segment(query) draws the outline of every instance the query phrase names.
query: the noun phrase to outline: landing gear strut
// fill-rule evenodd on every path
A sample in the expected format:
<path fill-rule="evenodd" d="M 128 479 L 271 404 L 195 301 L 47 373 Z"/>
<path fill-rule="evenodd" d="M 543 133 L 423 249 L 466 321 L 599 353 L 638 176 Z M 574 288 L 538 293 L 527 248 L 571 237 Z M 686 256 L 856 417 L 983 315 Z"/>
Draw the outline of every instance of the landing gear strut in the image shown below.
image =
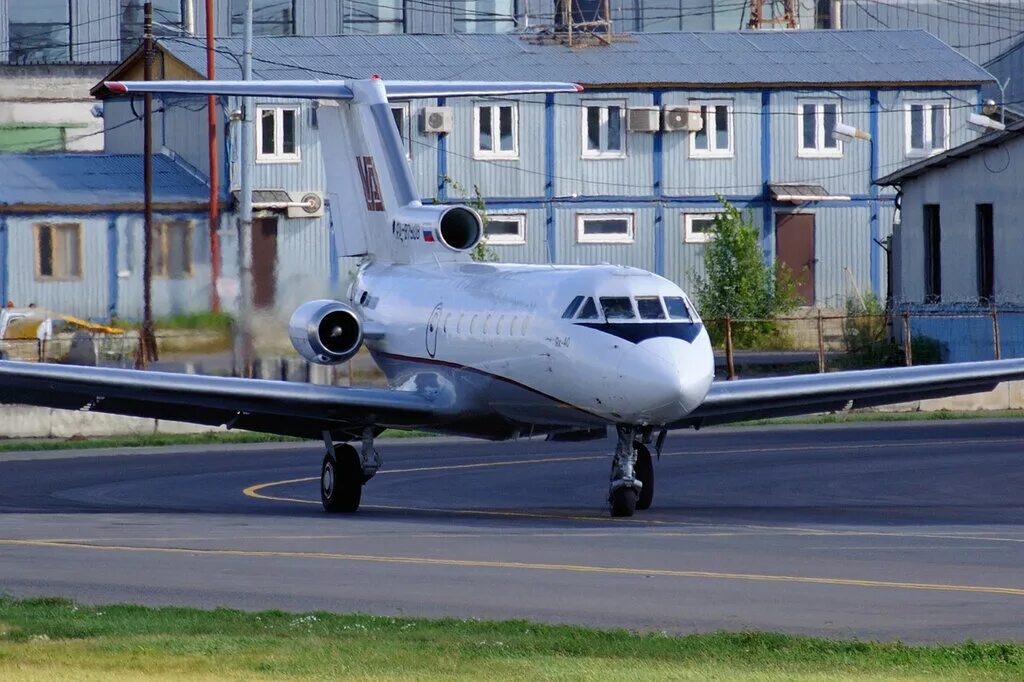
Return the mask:
<path fill-rule="evenodd" d="M 612 468 L 608 499 L 611 516 L 616 517 L 631 517 L 637 509 L 644 510 L 649 508 L 653 500 L 654 484 L 654 470 L 650 452 L 643 441 L 649 441 L 651 430 L 629 425 L 620 425 L 616 427 L 618 438 Z"/>
<path fill-rule="evenodd" d="M 381 457 L 373 446 L 373 432 L 369 428 L 364 431 L 361 454 L 353 445 L 345 443 L 335 444 L 329 431 L 324 431 L 323 436 L 327 451 L 322 462 L 320 482 L 321 500 L 325 511 L 335 513 L 354 513 L 358 508 L 361 500 L 362 486 L 374 475 L 381 465 Z"/>

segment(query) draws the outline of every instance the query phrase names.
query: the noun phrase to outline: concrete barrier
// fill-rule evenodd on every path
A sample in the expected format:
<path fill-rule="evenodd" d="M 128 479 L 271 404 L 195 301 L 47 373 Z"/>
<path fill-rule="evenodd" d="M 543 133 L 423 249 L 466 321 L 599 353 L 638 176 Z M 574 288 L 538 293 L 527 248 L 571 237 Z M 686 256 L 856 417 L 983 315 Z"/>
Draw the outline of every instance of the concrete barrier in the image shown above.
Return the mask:
<path fill-rule="evenodd" d="M 119 416 L 88 412 L 15 405 L 0 405 L 0 439 L 97 437 L 98 436 L 201 433 L 225 431 L 224 427 L 211 427 L 172 421 Z M 1004 382 L 991 391 L 944 398 L 905 402 L 871 409 L 878 412 L 983 411 L 1024 410 L 1024 381 Z"/>

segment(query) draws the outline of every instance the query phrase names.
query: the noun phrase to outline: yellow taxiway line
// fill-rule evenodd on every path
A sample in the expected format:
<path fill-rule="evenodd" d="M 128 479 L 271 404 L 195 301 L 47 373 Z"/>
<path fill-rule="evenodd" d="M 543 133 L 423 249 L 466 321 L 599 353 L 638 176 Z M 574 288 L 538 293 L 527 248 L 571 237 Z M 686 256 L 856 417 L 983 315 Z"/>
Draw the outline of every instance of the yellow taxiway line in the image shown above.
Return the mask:
<path fill-rule="evenodd" d="M 992 586 L 869 580 L 805 576 L 621 567 L 569 564 L 473 560 L 409 556 L 396 556 L 319 552 L 224 549 L 111 545 L 45 540 L 24 539 L 20 540 L 0 540 L 0 545 L 121 552 L 180 554 L 206 556 L 227 556 L 253 558 L 296 558 L 340 561 L 506 570 L 547 571 L 611 575 L 787 583 L 853 587 L 923 590 L 928 591 L 978 593 L 1024 597 L 1024 588 Z"/>

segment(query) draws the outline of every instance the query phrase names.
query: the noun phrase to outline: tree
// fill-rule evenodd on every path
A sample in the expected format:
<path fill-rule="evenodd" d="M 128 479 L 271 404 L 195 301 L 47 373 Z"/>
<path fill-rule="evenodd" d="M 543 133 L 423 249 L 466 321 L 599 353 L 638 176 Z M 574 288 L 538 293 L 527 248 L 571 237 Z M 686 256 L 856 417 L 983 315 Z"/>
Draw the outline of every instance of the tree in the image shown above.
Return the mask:
<path fill-rule="evenodd" d="M 695 292 L 698 299 L 701 315 L 709 320 L 709 329 L 713 337 L 721 338 L 724 318 L 759 321 L 739 323 L 733 327 L 734 344 L 746 346 L 757 346 L 774 341 L 781 341 L 774 318 L 792 311 L 799 304 L 793 275 L 786 268 L 764 260 L 758 231 L 749 215 L 745 216 L 739 209 L 719 197 L 725 211 L 715 217 L 710 241 L 705 245 L 704 256 L 705 275 L 695 277 Z"/>

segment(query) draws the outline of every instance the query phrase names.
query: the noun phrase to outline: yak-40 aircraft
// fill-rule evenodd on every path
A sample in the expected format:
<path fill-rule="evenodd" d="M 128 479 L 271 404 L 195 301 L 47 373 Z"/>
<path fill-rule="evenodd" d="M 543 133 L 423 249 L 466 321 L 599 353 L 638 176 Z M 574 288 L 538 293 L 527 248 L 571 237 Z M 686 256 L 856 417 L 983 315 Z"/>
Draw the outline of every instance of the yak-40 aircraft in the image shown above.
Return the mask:
<path fill-rule="evenodd" d="M 372 80 L 251 82 L 225 81 L 108 82 L 113 93 L 176 93 L 308 98 L 318 102 L 316 113 L 326 172 L 326 189 L 342 256 L 365 256 L 344 301 L 314 300 L 297 308 L 288 328 L 295 349 L 308 361 L 326 364 L 346 362 L 364 343 L 389 380 L 389 389 L 339 387 L 104 368 L 0 362 L 0 401 L 182 421 L 319 439 L 327 445 L 320 476 L 323 508 L 331 512 L 355 512 L 364 486 L 382 465 L 373 439 L 386 428 L 414 429 L 500 440 L 540 434 L 567 439 L 601 438 L 612 425 L 617 433 L 608 497 L 612 516 L 628 516 L 651 505 L 655 483 L 651 449 L 659 455 L 669 429 L 765 417 L 834 410 L 991 389 L 1000 381 L 1024 377 L 1024 360 L 841 372 L 808 376 L 713 382 L 713 347 L 695 308 L 681 288 L 657 275 L 631 267 L 496 264 L 473 262 L 469 254 L 483 236 L 481 216 L 467 206 L 421 204 L 389 106 L 389 99 L 575 92 L 581 87 L 562 83 L 387 82 Z"/>

